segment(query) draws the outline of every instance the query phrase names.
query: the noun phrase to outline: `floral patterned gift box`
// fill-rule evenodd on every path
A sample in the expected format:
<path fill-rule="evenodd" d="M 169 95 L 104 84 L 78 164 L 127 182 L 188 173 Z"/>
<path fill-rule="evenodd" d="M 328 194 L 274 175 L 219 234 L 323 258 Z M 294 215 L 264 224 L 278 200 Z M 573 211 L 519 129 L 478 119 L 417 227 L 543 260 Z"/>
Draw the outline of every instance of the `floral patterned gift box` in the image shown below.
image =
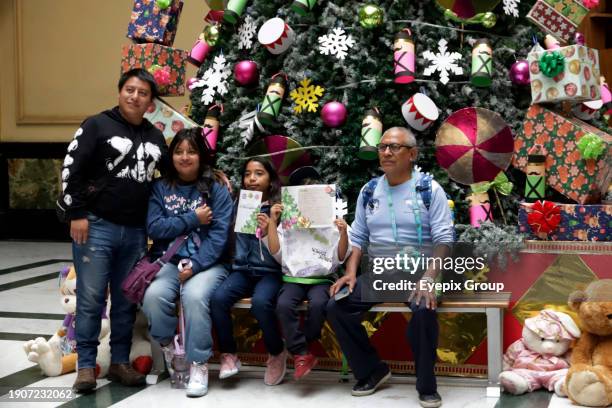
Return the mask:
<path fill-rule="evenodd" d="M 545 50 L 537 44 L 528 55 L 530 71 L 532 98 L 532 103 L 555 102 L 566 100 L 577 101 L 585 101 L 600 99 L 600 86 L 599 81 L 600 71 L 598 50 L 579 45 L 574 45 L 563 47 L 553 50 Z M 554 69 L 547 70 L 547 59 L 555 59 L 556 56 L 556 61 L 552 61 L 558 68 L 558 72 L 554 72 Z"/>
<path fill-rule="evenodd" d="M 168 144 L 178 131 L 184 129 L 188 129 L 199 126 L 198 124 L 189 118 L 183 115 L 162 99 L 156 98 L 154 103 L 144 115 L 154 126 L 161 130 Z"/>
<path fill-rule="evenodd" d="M 547 239 L 554 241 L 612 241 L 612 205 L 588 205 L 556 204 L 560 210 L 560 221 L 556 229 L 548 234 Z M 528 210 L 521 206 L 519 209 L 519 231 L 528 235 L 528 239 L 542 239 L 534 234 L 528 222 Z"/>
<path fill-rule="evenodd" d="M 578 27 L 588 12 L 588 10 L 579 0 L 537 0 L 527 15 L 527 19 L 531 20 L 535 24 L 545 32 L 550 34 L 565 44 L 570 43 L 573 39 Z"/>
<path fill-rule="evenodd" d="M 122 49 L 122 54 L 121 69 L 122 73 L 134 68 L 143 68 L 149 70 L 154 76 L 158 85 L 161 96 L 180 96 L 185 94 L 185 66 L 188 53 L 185 51 L 152 43 L 144 44 L 124 45 Z"/>
<path fill-rule="evenodd" d="M 612 180 L 612 136 L 586 123 L 574 118 L 566 118 L 560 114 L 547 109 L 539 105 L 532 105 L 527 112 L 522 131 L 518 132 L 515 141 L 513 165 L 525 173 L 527 165 L 528 151 L 535 145 L 542 145 L 546 153 L 546 166 L 547 184 L 567 197 L 581 204 L 592 203 L 599 203 Z M 578 146 L 579 139 L 590 133 L 599 136 L 603 142 L 604 146 L 602 154 L 596 159 L 585 159 Z"/>
<path fill-rule="evenodd" d="M 131 17 L 128 27 L 127 37 L 138 43 L 157 43 L 167 46 L 172 46 L 174 41 L 183 4 L 182 0 L 163 1 L 155 0 L 135 0 Z"/>

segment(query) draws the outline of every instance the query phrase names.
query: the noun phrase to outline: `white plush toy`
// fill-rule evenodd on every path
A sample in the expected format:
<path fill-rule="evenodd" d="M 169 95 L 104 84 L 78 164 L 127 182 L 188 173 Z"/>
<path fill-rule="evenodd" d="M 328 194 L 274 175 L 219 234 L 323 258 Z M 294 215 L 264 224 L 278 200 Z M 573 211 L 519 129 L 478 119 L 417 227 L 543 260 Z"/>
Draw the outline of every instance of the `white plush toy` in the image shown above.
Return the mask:
<path fill-rule="evenodd" d="M 580 330 L 569 315 L 549 309 L 544 309 L 536 316 L 525 320 L 521 338 L 509 346 L 504 356 L 504 371 L 500 375 L 499 379 L 503 389 L 508 392 L 517 395 L 543 388 L 553 391 L 560 396 L 566 396 L 563 385 L 569 366 L 569 350 L 573 341 L 580 337 Z"/>
<path fill-rule="evenodd" d="M 151 370 L 153 363 L 151 345 L 148 328 L 148 323 L 146 317 L 142 311 L 139 311 L 136 316 L 133 332 L 132 345 L 129 359 L 134 369 L 144 375 L 148 375 Z"/>
<path fill-rule="evenodd" d="M 77 360 L 75 331 L 76 295 L 76 273 L 74 267 L 61 270 L 61 277 L 60 292 L 62 296 L 61 303 L 66 315 L 61 327 L 48 341 L 41 337 L 26 342 L 23 347 L 29 361 L 38 363 L 44 374 L 48 376 L 58 376 L 76 370 Z M 105 376 L 110 365 L 110 325 L 105 311 L 102 319 L 96 363 L 96 376 L 101 377 Z"/>

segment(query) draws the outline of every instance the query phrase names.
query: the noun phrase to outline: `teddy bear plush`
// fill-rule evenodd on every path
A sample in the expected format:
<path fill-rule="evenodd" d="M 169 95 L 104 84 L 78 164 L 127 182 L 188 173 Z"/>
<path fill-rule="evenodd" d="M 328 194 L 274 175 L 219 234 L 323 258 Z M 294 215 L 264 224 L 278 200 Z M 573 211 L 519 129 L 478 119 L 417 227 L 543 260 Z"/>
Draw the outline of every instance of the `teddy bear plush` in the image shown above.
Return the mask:
<path fill-rule="evenodd" d="M 537 316 L 526 319 L 522 332 L 522 338 L 511 344 L 504 355 L 503 364 L 504 369 L 499 378 L 502 388 L 507 392 L 517 395 L 543 388 L 553 391 L 560 396 L 564 396 L 563 383 L 569 367 L 569 350 L 574 340 L 581 336 L 580 330 L 569 315 L 549 309 L 544 309 Z"/>
<path fill-rule="evenodd" d="M 604 407 L 612 404 L 612 279 L 602 279 L 590 283 L 586 289 L 574 292 L 570 295 L 568 303 L 571 308 L 577 312 L 583 334 L 574 348 L 571 360 L 571 367 L 566 377 L 565 387 L 569 397 L 574 403 L 585 406 L 598 407 Z"/>
<path fill-rule="evenodd" d="M 62 325 L 48 341 L 41 337 L 26 342 L 23 347 L 29 361 L 39 364 L 43 373 L 48 376 L 58 376 L 76 370 L 77 360 L 75 332 L 76 292 L 76 273 L 74 267 L 66 267 L 60 273 L 60 280 L 61 305 L 66 314 Z M 102 320 L 96 364 L 96 375 L 100 377 L 105 376 L 110 365 L 110 326 L 109 321 L 104 311 Z"/>

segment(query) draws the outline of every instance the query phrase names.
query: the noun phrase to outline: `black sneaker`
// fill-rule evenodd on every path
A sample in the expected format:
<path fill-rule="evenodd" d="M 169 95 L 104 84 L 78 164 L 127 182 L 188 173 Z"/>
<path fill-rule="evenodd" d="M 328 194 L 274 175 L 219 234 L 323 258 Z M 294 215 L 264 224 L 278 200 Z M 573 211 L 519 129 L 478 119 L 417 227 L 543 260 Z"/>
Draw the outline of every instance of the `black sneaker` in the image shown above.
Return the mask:
<path fill-rule="evenodd" d="M 421 406 L 421 407 L 428 408 L 433 408 L 440 407 L 442 404 L 442 400 L 440 395 L 436 392 L 432 393 L 434 394 L 419 394 L 419 402 Z"/>
<path fill-rule="evenodd" d="M 385 365 L 376 371 L 369 377 L 367 379 L 358 381 L 352 389 L 351 394 L 354 396 L 365 396 L 373 394 L 381 385 L 391 378 L 391 373 L 388 367 Z"/>

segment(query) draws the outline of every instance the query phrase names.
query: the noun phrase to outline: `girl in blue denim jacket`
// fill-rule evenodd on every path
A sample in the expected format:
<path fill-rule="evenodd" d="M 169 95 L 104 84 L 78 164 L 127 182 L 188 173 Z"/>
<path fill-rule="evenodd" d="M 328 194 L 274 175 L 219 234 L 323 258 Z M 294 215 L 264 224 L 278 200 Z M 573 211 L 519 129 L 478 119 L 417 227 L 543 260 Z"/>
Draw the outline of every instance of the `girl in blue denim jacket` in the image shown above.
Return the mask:
<path fill-rule="evenodd" d="M 143 302 L 143 309 L 148 318 L 152 337 L 161 344 L 168 369 L 172 370 L 171 364 L 174 353 L 173 340 L 177 325 L 176 309 L 180 291 L 186 325 L 184 346 L 187 360 L 191 362 L 190 377 L 186 392 L 189 397 L 197 397 L 205 395 L 208 389 L 208 372 L 206 363 L 212 354 L 212 336 L 211 332 L 210 301 L 213 292 L 228 275 L 228 266 L 223 263 L 232 216 L 232 202 L 230 194 L 225 186 L 215 181 L 211 167 L 208 162 L 211 153 L 206 147 L 200 128 L 179 130 L 169 146 L 172 164 L 167 176 L 154 184 L 148 207 L 147 233 L 154 241 L 151 252 L 153 257 L 160 256 L 179 237 L 187 235 L 187 239 L 173 258 L 163 266 L 147 290 Z"/>
<path fill-rule="evenodd" d="M 264 380 L 266 385 L 276 385 L 282 382 L 285 373 L 287 355 L 279 328 L 275 312 L 276 298 L 282 284 L 281 266 L 260 242 L 260 237 L 251 234 L 235 233 L 235 250 L 231 274 L 215 292 L 212 299 L 212 319 L 217 335 L 221 357 L 220 378 L 224 379 L 238 373 L 241 364 L 236 354 L 237 347 L 233 334 L 233 324 L 231 314 L 231 309 L 234 303 L 242 298 L 251 297 L 251 313 L 255 316 L 262 331 L 264 343 L 269 354 Z M 257 219 L 260 227 L 267 225 L 270 216 L 277 216 L 281 214 L 270 215 L 270 206 L 280 203 L 281 182 L 276 172 L 268 160 L 261 158 L 253 158 L 246 163 L 242 173 L 242 189 L 262 191 L 262 210 Z"/>

